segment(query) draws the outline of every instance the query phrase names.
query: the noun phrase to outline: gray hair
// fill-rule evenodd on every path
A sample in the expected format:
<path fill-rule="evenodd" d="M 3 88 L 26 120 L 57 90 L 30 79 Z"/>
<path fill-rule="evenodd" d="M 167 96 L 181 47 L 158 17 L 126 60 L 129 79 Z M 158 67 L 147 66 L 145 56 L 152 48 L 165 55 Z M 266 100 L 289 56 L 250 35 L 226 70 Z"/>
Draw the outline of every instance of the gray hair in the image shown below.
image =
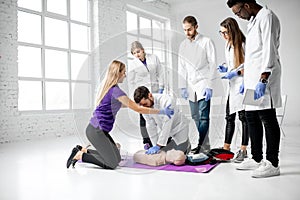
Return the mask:
<path fill-rule="evenodd" d="M 142 45 L 139 41 L 134 41 L 133 43 L 132 41 L 131 48 L 131 52 L 132 54 L 134 50 L 139 48 L 140 49 L 144 50 L 143 46 Z"/>

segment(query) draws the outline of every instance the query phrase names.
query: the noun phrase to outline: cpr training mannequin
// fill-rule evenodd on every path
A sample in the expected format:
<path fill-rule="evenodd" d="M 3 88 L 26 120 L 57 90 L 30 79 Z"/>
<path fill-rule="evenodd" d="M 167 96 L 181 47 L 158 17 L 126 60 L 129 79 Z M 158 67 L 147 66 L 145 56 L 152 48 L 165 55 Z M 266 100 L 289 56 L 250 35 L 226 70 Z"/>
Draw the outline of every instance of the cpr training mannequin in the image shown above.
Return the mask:
<path fill-rule="evenodd" d="M 133 159 L 135 162 L 152 166 L 157 166 L 164 165 L 170 163 L 171 163 L 175 165 L 182 165 L 185 163 L 186 157 L 186 156 L 183 151 L 173 149 L 166 152 L 164 151 L 159 151 L 158 153 L 154 154 L 146 154 L 146 150 L 142 150 L 138 151 L 134 154 Z"/>

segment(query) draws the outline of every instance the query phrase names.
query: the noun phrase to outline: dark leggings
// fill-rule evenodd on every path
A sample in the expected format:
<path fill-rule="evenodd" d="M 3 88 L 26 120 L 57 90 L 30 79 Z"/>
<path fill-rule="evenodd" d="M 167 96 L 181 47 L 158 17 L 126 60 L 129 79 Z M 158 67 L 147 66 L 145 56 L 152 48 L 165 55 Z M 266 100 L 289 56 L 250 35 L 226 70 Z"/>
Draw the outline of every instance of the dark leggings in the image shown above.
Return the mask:
<path fill-rule="evenodd" d="M 90 163 L 94 164 L 101 167 L 105 169 L 115 169 L 118 165 L 118 164 L 121 160 L 120 152 L 116 146 L 115 142 L 109 134 L 109 133 L 97 128 L 95 128 L 91 125 L 89 124 L 86 129 L 86 135 L 88 139 L 95 148 L 97 150 L 91 150 L 89 149 L 88 153 L 83 153 L 82 160 L 83 162 Z"/>
<path fill-rule="evenodd" d="M 226 118 L 225 116 L 226 121 L 225 138 L 225 143 L 230 144 L 231 144 L 233 136 L 235 129 L 235 123 L 236 113 L 234 113 L 230 114 L 229 103 L 229 99 L 228 97 L 226 108 Z M 242 144 L 240 145 L 246 146 L 248 145 L 249 139 L 249 134 L 248 127 L 245 114 L 245 110 L 240 110 L 242 111 L 238 111 L 238 117 L 242 124 Z"/>

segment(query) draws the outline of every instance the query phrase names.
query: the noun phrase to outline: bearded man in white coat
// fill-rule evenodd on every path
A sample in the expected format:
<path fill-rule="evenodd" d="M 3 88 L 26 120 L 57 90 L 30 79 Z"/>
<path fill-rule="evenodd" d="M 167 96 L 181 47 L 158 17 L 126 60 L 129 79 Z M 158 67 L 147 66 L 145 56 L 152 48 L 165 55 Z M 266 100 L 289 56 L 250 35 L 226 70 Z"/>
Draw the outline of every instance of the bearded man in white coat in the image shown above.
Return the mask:
<path fill-rule="evenodd" d="M 184 99 L 189 100 L 191 114 L 197 128 L 199 136 L 197 147 L 191 150 L 196 154 L 200 152 L 208 152 L 210 148 L 208 132 L 210 119 L 209 120 L 210 110 L 210 104 L 213 91 L 213 80 L 217 77 L 216 54 L 214 43 L 211 39 L 197 32 L 198 26 L 197 19 L 193 16 L 186 16 L 183 21 L 183 27 L 186 37 L 186 39 L 182 41 L 179 48 L 178 63 L 178 86 L 181 91 L 181 95 Z"/>
<path fill-rule="evenodd" d="M 174 109 L 174 114 L 171 118 L 167 117 L 162 117 L 157 115 L 147 114 L 142 114 L 146 120 L 147 128 L 153 147 L 149 148 L 146 152 L 146 154 L 155 154 L 162 150 L 166 152 L 172 149 L 179 150 L 186 154 L 190 152 L 191 147 L 188 136 L 189 132 L 189 125 L 188 120 L 181 112 L 176 106 L 176 102 L 172 96 L 165 94 L 152 94 L 146 86 L 140 86 L 135 90 L 134 94 L 134 98 L 135 102 L 142 106 L 154 108 L 160 108 L 164 106 L 172 106 Z M 168 138 L 172 138 L 171 140 Z"/>
<path fill-rule="evenodd" d="M 261 100 L 260 105 L 246 105 L 246 119 L 248 123 L 251 142 L 251 149 L 252 159 L 246 160 L 239 165 L 236 169 L 245 170 L 250 169 L 254 170 L 251 177 L 261 178 L 280 175 L 279 160 L 280 132 L 280 128 L 276 116 L 276 108 L 281 107 L 281 67 L 278 53 L 280 34 L 280 23 L 278 17 L 271 10 L 256 3 L 256 0 L 228 0 L 227 4 L 234 14 L 241 18 L 249 21 L 247 32 L 245 51 L 244 74 L 244 85 L 242 83 L 240 93 L 249 89 L 254 90 L 254 100 Z M 263 127 L 264 127 L 266 139 L 266 160 L 263 160 Z"/>

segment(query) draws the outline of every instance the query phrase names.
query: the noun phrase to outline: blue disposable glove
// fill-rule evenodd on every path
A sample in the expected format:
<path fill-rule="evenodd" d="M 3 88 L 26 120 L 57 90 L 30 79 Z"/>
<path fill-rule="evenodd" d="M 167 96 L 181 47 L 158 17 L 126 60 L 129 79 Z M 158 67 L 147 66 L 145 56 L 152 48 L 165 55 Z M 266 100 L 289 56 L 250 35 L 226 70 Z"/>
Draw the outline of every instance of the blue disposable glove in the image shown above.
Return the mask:
<path fill-rule="evenodd" d="M 239 92 L 241 94 L 245 93 L 244 92 L 244 82 L 240 85 Z"/>
<path fill-rule="evenodd" d="M 164 90 L 163 88 L 160 88 L 158 91 L 159 94 L 162 94 Z"/>
<path fill-rule="evenodd" d="M 189 95 L 187 89 L 188 88 L 181 88 L 181 93 L 182 99 L 183 97 L 186 101 Z"/>
<path fill-rule="evenodd" d="M 159 153 L 157 152 L 161 149 L 160 148 L 159 146 L 154 146 L 150 148 L 144 153 L 149 154 L 154 154 Z"/>
<path fill-rule="evenodd" d="M 218 71 L 222 73 L 227 72 L 228 68 L 222 65 L 220 65 L 220 67 L 219 65 L 217 69 L 220 70 Z"/>
<path fill-rule="evenodd" d="M 256 100 L 263 96 L 264 96 L 266 88 L 266 84 L 261 82 L 258 82 L 258 84 L 256 86 L 254 94 L 254 100 Z"/>
<path fill-rule="evenodd" d="M 223 79 L 230 79 L 238 75 L 237 72 L 238 71 L 229 71 L 231 72 L 227 72 L 222 78 Z"/>
<path fill-rule="evenodd" d="M 212 95 L 212 89 L 208 88 L 206 88 L 204 93 L 203 96 L 205 96 L 205 101 L 209 101 L 211 99 Z"/>
<path fill-rule="evenodd" d="M 170 108 L 171 104 L 168 105 L 168 106 L 162 109 L 160 109 L 159 114 L 164 114 L 167 115 L 171 120 L 171 115 L 174 115 L 174 109 Z"/>

